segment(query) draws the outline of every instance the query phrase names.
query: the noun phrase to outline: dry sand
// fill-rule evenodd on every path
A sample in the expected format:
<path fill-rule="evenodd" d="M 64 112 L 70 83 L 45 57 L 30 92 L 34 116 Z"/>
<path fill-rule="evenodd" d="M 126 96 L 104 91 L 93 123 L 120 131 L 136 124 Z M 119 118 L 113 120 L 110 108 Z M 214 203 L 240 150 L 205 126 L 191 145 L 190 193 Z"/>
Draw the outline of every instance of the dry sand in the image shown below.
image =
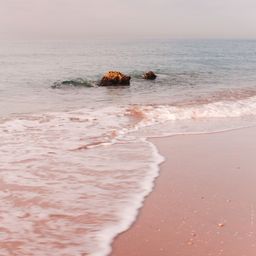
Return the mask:
<path fill-rule="evenodd" d="M 184 135 L 166 138 L 152 139 L 153 143 L 157 145 L 161 154 L 165 156 L 166 160 L 161 166 L 161 171 L 154 190 L 146 200 L 134 225 L 126 232 L 120 235 L 114 242 L 112 256 L 211 256 L 221 255 L 226 256 L 256 256 L 256 128 L 248 128 L 239 130 L 212 134 L 198 135 Z"/>

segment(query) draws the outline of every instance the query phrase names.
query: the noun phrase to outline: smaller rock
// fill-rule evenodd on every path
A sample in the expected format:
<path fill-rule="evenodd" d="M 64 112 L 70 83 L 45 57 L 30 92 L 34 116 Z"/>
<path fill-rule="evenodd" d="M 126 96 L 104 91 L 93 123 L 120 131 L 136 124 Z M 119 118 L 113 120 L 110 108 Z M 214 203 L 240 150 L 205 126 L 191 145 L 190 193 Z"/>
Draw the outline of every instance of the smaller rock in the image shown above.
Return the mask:
<path fill-rule="evenodd" d="M 218 226 L 220 228 L 222 228 L 226 225 L 223 223 L 219 223 Z"/>
<path fill-rule="evenodd" d="M 195 245 L 194 244 L 193 240 L 190 239 L 187 243 L 188 247 L 189 246 Z"/>
<path fill-rule="evenodd" d="M 157 76 L 156 75 L 153 71 L 149 71 L 149 72 L 144 73 L 143 78 L 147 80 L 155 80 Z"/>

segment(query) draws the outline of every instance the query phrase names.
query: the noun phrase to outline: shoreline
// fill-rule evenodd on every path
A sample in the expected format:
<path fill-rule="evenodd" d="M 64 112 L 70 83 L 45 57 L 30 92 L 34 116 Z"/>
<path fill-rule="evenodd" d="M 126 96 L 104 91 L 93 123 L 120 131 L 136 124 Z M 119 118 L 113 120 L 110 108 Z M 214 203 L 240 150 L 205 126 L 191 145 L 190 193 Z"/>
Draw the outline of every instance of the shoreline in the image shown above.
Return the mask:
<path fill-rule="evenodd" d="M 256 175 L 254 171 L 256 161 L 253 153 L 256 152 L 256 127 L 251 127 L 213 133 L 185 135 L 177 135 L 168 137 L 148 139 L 158 148 L 159 153 L 165 158 L 165 162 L 160 165 L 160 176 L 156 179 L 154 188 L 150 195 L 146 198 L 133 225 L 125 232 L 120 234 L 114 241 L 112 245 L 113 250 L 111 256 L 120 256 L 127 255 L 134 256 L 177 255 L 186 256 L 195 255 L 254 256 L 256 252 L 256 208 L 256 200 L 254 196 L 256 189 L 254 182 Z"/>

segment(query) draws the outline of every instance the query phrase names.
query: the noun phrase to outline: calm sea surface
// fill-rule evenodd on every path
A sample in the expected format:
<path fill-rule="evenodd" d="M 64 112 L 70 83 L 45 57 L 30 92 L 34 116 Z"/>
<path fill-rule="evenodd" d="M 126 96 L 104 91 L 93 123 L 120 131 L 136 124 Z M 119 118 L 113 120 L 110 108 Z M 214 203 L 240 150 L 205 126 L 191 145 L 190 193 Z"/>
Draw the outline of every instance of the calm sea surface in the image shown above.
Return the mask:
<path fill-rule="evenodd" d="M 154 180 L 158 175 L 158 165 L 163 159 L 147 138 L 157 136 L 165 136 L 183 133 L 201 133 L 218 131 L 256 125 L 256 41 L 228 40 L 171 40 L 165 41 L 122 42 L 100 41 L 69 42 L 65 41 L 37 42 L 14 42 L 0 41 L 0 184 L 0 217 L 1 221 L 0 234 L 0 255 L 37 256 L 53 255 L 57 256 L 84 255 L 101 256 L 110 254 L 111 249 L 110 244 L 115 236 L 129 227 L 136 217 L 138 209 L 142 206 L 144 198 L 152 189 Z M 112 88 L 98 87 L 97 82 L 108 70 L 118 70 L 132 77 L 131 86 Z M 158 76 L 155 81 L 146 81 L 141 78 L 143 71 L 154 70 Z M 68 80 L 86 81 L 86 86 L 63 85 L 56 88 L 52 86 Z"/>

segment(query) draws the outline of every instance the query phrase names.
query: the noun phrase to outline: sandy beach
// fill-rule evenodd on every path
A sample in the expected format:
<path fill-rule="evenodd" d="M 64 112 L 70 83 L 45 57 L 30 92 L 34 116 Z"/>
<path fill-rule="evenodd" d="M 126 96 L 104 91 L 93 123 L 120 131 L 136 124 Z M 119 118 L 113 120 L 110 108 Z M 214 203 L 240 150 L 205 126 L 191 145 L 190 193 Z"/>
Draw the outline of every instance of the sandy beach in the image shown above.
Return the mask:
<path fill-rule="evenodd" d="M 183 135 L 165 138 L 158 138 L 152 140 L 166 160 L 161 166 L 161 171 L 153 191 L 146 200 L 134 225 L 126 232 L 118 236 L 114 242 L 112 256 L 206 256 L 215 256 L 219 255 L 228 256 L 256 256 L 256 250 L 256 131 L 256 127 L 212 134 L 194 135 Z"/>

